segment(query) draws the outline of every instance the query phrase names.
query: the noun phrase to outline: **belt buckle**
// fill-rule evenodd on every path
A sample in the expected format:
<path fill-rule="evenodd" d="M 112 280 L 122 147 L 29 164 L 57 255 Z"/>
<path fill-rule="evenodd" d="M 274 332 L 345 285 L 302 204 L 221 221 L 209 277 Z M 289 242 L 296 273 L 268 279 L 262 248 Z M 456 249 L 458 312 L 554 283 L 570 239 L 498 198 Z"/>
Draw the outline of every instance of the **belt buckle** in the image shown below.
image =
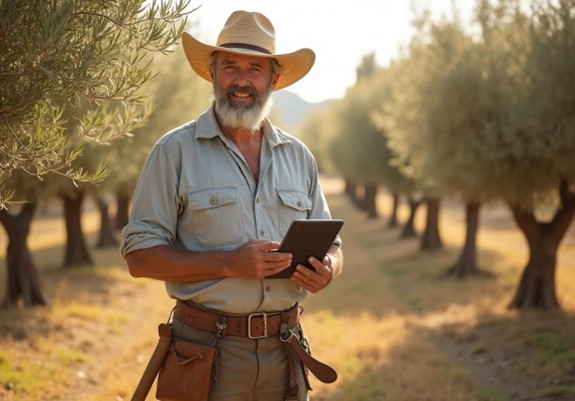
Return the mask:
<path fill-rule="evenodd" d="M 249 315 L 248 314 L 247 331 L 248 338 L 252 339 L 256 339 L 267 338 L 268 336 L 268 330 L 267 313 L 263 312 L 259 313 L 253 313 Z M 259 336 L 252 335 L 251 328 L 251 322 L 254 317 L 262 317 L 263 321 L 263 335 Z"/>

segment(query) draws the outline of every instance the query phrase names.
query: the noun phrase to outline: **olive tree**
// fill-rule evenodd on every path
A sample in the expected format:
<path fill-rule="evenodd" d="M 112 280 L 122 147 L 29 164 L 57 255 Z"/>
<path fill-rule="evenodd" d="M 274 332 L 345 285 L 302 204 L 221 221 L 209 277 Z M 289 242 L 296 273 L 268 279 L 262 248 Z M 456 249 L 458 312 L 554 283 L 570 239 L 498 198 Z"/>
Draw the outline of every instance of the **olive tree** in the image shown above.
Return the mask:
<path fill-rule="evenodd" d="M 529 259 L 510 307 L 553 309 L 559 308 L 555 290 L 555 274 L 557 250 L 575 214 L 575 161 L 572 156 L 575 152 L 575 80 L 573 72 L 575 68 L 575 1 L 533 1 L 530 14 L 524 10 L 519 0 L 501 0 L 493 3 L 483 0 L 478 2 L 476 16 L 482 35 L 474 42 L 453 23 L 436 23 L 428 36 L 405 57 L 403 71 L 420 71 L 420 79 L 414 74 L 406 74 L 404 95 L 396 105 L 401 110 L 409 110 L 409 114 L 396 117 L 392 114 L 382 119 L 391 136 L 390 144 L 405 161 L 412 174 L 422 181 L 432 182 L 435 189 L 444 195 L 458 197 L 468 204 L 498 200 L 508 205 L 517 224 L 527 239 Z"/>
<path fill-rule="evenodd" d="M 0 208 L 4 206 L 13 190 L 8 180 L 14 171 L 22 171 L 33 177 L 41 178 L 49 173 L 61 174 L 74 180 L 99 181 L 104 177 L 104 169 L 100 167 L 89 173 L 81 169 L 70 168 L 71 163 L 81 155 L 81 146 L 73 144 L 65 129 L 61 106 L 63 102 L 75 104 L 84 99 L 91 101 L 118 100 L 126 103 L 124 122 L 138 118 L 139 88 L 152 77 L 149 66 L 152 53 L 165 52 L 177 40 L 184 28 L 187 0 L 150 1 L 136 0 L 98 0 L 94 1 L 72 0 L 5 0 L 0 3 L 0 138 Z M 86 140 L 105 143 L 124 133 L 113 133 L 99 129 L 107 118 L 100 109 L 80 117 L 81 135 Z"/>
<path fill-rule="evenodd" d="M 21 299 L 26 306 L 45 303 L 26 241 L 33 214 L 40 200 L 55 188 L 42 184 L 50 173 L 77 181 L 99 181 L 105 174 L 103 167 L 97 167 L 89 174 L 79 162 L 82 152 L 81 138 L 94 143 L 109 143 L 116 137 L 125 136 L 141 123 L 142 113 L 140 87 L 153 77 L 150 64 L 153 53 L 169 51 L 185 27 L 187 1 L 142 1 L 100 0 L 88 2 L 80 0 L 14 0 L 0 2 L 0 138 L 0 219 L 9 237 L 7 260 L 8 288 L 4 305 L 14 305 Z M 70 121 L 64 118 L 65 107 L 81 111 L 83 103 L 96 104 L 109 101 L 121 102 L 124 107 L 107 110 L 103 107 L 90 108 L 74 116 L 79 133 L 75 136 L 67 126 Z M 4 206 L 12 195 L 27 201 L 19 208 L 15 204 L 9 212 Z"/>

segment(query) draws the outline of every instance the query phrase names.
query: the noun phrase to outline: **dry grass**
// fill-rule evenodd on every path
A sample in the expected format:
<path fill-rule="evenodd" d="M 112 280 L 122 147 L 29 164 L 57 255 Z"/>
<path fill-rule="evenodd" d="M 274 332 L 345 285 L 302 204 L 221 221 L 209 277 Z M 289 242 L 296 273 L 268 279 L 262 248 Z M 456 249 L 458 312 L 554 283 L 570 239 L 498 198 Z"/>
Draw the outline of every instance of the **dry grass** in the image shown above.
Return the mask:
<path fill-rule="evenodd" d="M 496 275 L 494 279 L 474 279 L 457 282 L 445 279 L 442 274 L 456 258 L 463 234 L 462 213 L 456 207 L 446 206 L 442 216 L 442 235 L 446 249 L 433 253 L 418 253 L 419 239 L 399 240 L 399 230 L 386 229 L 384 220 L 370 220 L 352 208 L 340 192 L 340 181 L 325 181 L 334 215 L 347 220 L 343 232 L 346 267 L 344 275 L 320 294 L 312 296 L 305 302 L 304 326 L 316 356 L 337 368 L 340 377 L 335 385 L 325 385 L 312 378 L 312 400 L 371 401 L 527 401 L 542 400 L 566 401 L 575 399 L 575 241 L 572 233 L 562 246 L 557 274 L 557 290 L 565 313 L 557 314 L 508 312 L 506 305 L 512 297 L 527 254 L 523 239 L 502 210 L 484 211 L 479 239 L 481 266 Z M 155 343 L 157 323 L 166 319 L 172 304 L 159 281 L 130 279 L 116 249 L 97 251 L 95 255 L 99 268 L 64 272 L 56 266 L 62 255 L 57 243 L 45 242 L 34 255 L 43 270 L 43 279 L 51 301 L 50 307 L 30 311 L 18 310 L 0 312 L 0 400 L 34 401 L 39 400 L 88 401 L 129 399 Z M 387 197 L 381 196 L 381 210 L 388 210 Z"/>

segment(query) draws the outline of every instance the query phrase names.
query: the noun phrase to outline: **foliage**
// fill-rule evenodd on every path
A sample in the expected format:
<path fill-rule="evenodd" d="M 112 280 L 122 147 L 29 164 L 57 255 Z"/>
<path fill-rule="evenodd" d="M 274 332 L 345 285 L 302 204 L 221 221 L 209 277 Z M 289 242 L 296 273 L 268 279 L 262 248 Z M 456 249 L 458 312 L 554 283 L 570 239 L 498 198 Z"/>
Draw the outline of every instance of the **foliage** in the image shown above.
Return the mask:
<path fill-rule="evenodd" d="M 148 83 L 143 89 L 153 105 L 145 124 L 135 129 L 133 137 L 126 140 L 120 141 L 109 149 L 106 155 L 109 161 L 111 177 L 104 182 L 105 186 L 111 188 L 115 191 L 130 195 L 135 187 L 142 167 L 151 147 L 165 133 L 195 118 L 210 105 L 211 85 L 206 81 L 196 75 L 189 65 L 182 48 L 178 46 L 172 53 L 156 58 L 151 66 L 157 74 L 156 78 Z"/>
<path fill-rule="evenodd" d="M 71 163 L 82 155 L 82 147 L 75 143 L 64 127 L 62 104 L 69 103 L 75 107 L 83 100 L 96 103 L 106 100 L 114 100 L 126 103 L 121 119 L 126 126 L 125 130 L 109 130 L 104 127 L 112 119 L 119 122 L 120 114 L 110 114 L 100 107 L 80 117 L 81 137 L 99 143 L 107 143 L 131 130 L 130 123 L 141 116 L 141 111 L 136 107 L 142 100 L 139 94 L 140 87 L 153 77 L 150 71 L 151 53 L 166 52 L 180 35 L 185 25 L 187 0 L 152 1 L 132 0 L 99 0 L 95 1 L 71 0 L 1 0 L 0 6 L 0 130 L 0 207 L 4 206 L 11 189 L 7 181 L 14 171 L 23 171 L 32 176 L 40 178 L 49 173 L 57 173 L 79 181 L 101 181 L 105 174 L 101 167 L 90 173 L 80 168 L 71 168 Z"/>
<path fill-rule="evenodd" d="M 306 144 L 317 160 L 319 170 L 322 172 L 330 172 L 334 171 L 335 167 L 331 162 L 327 156 L 327 145 L 330 140 L 330 127 L 327 111 L 317 112 L 307 115 L 299 132 L 299 136 Z"/>
<path fill-rule="evenodd" d="M 572 12 L 575 6 L 573 1 L 548 2 L 535 1 L 531 16 L 526 13 L 515 0 L 501 0 L 496 2 L 478 1 L 475 19 L 482 35 L 477 37 L 467 32 L 457 18 L 435 22 L 422 15 L 418 20 L 418 35 L 412 41 L 405 55 L 391 65 L 390 84 L 393 94 L 374 116 L 374 121 L 389 137 L 389 145 L 397 155 L 396 162 L 408 176 L 444 195 L 477 202 L 501 200 L 511 205 L 518 205 L 527 210 L 533 210 L 539 205 L 555 205 L 560 180 L 575 181 L 575 161 L 571 156 L 575 150 L 575 38 L 575 17 Z"/>
<path fill-rule="evenodd" d="M 390 163 L 393 157 L 393 152 L 388 148 L 387 139 L 381 132 L 381 128 L 376 126 L 370 117 L 381 104 L 386 102 L 390 95 L 389 82 L 389 71 L 372 65 L 374 62 L 373 57 L 366 56 L 358 68 L 358 80 L 354 86 L 348 89 L 345 97 L 336 104 L 329 114 L 330 124 L 326 128 L 329 132 L 328 154 L 332 164 L 339 173 L 358 182 L 374 184 L 382 184 L 392 191 L 398 191 L 411 190 L 412 182 L 403 175 L 396 166 Z"/>

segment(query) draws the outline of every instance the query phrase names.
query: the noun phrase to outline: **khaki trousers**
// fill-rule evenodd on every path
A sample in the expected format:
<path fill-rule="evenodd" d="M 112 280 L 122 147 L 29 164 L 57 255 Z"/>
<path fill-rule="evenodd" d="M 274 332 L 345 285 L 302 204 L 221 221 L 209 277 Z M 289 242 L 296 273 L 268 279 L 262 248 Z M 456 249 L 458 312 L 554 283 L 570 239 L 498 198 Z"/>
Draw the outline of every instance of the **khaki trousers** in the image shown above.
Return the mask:
<path fill-rule="evenodd" d="M 217 341 L 218 354 L 217 369 L 217 380 L 213 385 L 209 400 L 214 401 L 284 401 L 288 388 L 289 366 L 286 349 L 278 336 L 261 339 L 253 339 L 230 336 L 224 336 Z M 191 327 L 174 318 L 172 324 L 174 336 L 208 345 L 213 345 L 217 338 L 215 334 Z M 298 401 L 309 401 L 303 370 L 298 360 L 298 367 L 296 375 L 298 386 Z"/>

